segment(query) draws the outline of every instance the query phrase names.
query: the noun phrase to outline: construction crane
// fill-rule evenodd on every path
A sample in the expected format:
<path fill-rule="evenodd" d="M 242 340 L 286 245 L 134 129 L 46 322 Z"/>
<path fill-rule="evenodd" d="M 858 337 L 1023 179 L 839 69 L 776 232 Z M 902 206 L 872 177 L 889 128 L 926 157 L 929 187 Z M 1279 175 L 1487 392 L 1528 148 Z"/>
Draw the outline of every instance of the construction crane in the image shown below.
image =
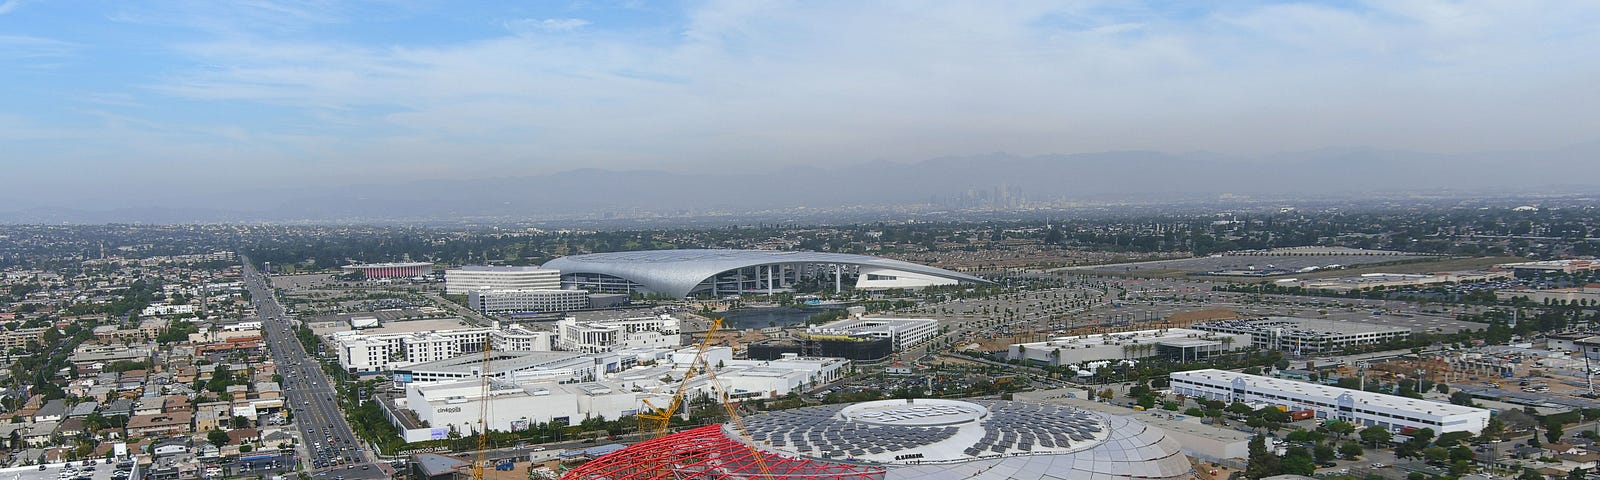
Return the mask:
<path fill-rule="evenodd" d="M 723 318 L 715 318 L 705 336 L 698 345 L 696 354 L 676 391 L 666 407 L 658 407 L 644 399 L 646 411 L 638 413 L 636 417 L 643 421 L 649 422 L 648 428 L 640 428 L 648 433 L 650 438 L 663 437 L 669 430 L 670 420 L 679 410 L 682 406 L 687 389 L 698 368 L 703 362 L 704 355 L 715 337 L 716 332 L 720 329 L 723 322 Z"/>
<path fill-rule="evenodd" d="M 472 480 L 483 480 L 486 471 L 489 435 L 487 425 L 491 412 L 491 403 L 492 385 L 490 371 L 490 366 L 492 358 L 492 341 L 486 337 L 482 349 L 483 357 L 479 372 L 480 378 L 480 409 L 478 423 L 477 455 L 470 471 Z"/>
<path fill-rule="evenodd" d="M 755 447 L 754 442 L 743 422 L 742 417 L 738 412 L 739 406 L 733 403 L 730 396 L 715 375 L 715 369 L 708 366 L 706 370 L 708 375 L 709 382 L 718 395 L 718 399 L 724 408 L 729 417 L 729 423 L 735 427 L 737 433 L 744 442 L 745 446 L 750 450 L 751 456 L 756 462 L 763 478 L 772 478 L 771 471 L 761 451 Z"/>

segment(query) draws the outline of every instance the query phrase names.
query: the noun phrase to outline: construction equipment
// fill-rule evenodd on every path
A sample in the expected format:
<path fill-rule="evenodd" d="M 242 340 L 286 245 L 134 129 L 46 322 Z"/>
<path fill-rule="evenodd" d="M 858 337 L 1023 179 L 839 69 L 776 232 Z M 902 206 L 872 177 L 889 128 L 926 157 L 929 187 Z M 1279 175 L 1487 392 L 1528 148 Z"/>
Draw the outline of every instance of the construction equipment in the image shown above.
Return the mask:
<path fill-rule="evenodd" d="M 483 480 L 487 466 L 488 442 L 489 437 L 487 423 L 491 414 L 491 402 L 492 385 L 490 371 L 490 366 L 492 358 L 492 341 L 486 338 L 482 347 L 483 357 L 479 372 L 480 380 L 480 407 L 478 427 L 477 455 L 476 460 L 471 467 L 471 480 Z"/>
<path fill-rule="evenodd" d="M 686 391 L 697 370 L 703 362 L 704 355 L 715 337 L 716 332 L 720 329 L 723 322 L 723 318 L 715 318 L 702 340 L 698 345 L 696 354 L 669 403 L 666 407 L 658 407 L 647 400 L 643 400 L 647 410 L 639 413 L 635 416 L 643 422 L 650 422 L 646 425 L 641 425 L 641 432 L 648 432 L 648 438 L 656 438 L 666 435 L 669 430 L 670 420 L 679 410 L 683 404 Z"/>
<path fill-rule="evenodd" d="M 722 405 L 729 417 L 729 423 L 733 425 L 744 444 L 750 451 L 752 457 L 756 462 L 763 478 L 771 478 L 771 472 L 763 453 L 754 446 L 754 441 L 746 428 L 738 411 L 739 407 L 731 401 L 731 397 L 716 378 L 714 368 L 707 366 L 706 370 L 709 382 L 715 391 L 719 401 Z"/>

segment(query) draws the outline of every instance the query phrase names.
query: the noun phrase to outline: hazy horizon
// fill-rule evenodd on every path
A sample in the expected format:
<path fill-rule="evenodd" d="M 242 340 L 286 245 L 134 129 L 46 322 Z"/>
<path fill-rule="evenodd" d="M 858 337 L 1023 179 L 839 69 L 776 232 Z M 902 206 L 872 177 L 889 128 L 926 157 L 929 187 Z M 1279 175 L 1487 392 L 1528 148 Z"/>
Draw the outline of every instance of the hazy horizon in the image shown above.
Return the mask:
<path fill-rule="evenodd" d="M 872 3 L 690 2 L 686 3 L 580 2 L 529 5 L 298 1 L 128 3 L 4 0 L 0 2 L 0 63 L 11 75 L 0 101 L 0 135 L 11 183 L 0 198 L 30 206 L 73 206 L 64 197 L 146 204 L 193 193 L 545 175 L 581 169 L 742 174 L 981 156 L 1000 151 L 1020 157 L 1148 150 L 1185 158 L 1279 161 L 1284 153 L 1352 148 L 1372 152 L 1419 152 L 1373 158 L 1482 157 L 1497 152 L 1563 152 L 1577 145 L 1585 159 L 1597 143 L 1600 67 L 1586 58 L 1600 42 L 1600 4 L 1553 2 L 1219 2 L 1197 5 L 1158 2 Z"/>

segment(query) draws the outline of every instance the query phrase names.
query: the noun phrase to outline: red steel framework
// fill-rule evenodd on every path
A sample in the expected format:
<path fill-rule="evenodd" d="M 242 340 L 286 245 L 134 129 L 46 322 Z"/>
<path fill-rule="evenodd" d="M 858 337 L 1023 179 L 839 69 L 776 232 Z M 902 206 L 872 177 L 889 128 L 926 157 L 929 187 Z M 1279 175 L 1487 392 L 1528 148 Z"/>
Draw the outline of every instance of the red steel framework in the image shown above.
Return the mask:
<path fill-rule="evenodd" d="M 582 480 L 711 479 L 752 479 L 756 478 L 834 480 L 882 480 L 887 472 L 883 468 L 792 457 L 762 451 L 725 436 L 721 425 L 710 425 L 642 442 L 600 457 L 562 475 L 561 480 Z M 764 477 L 757 461 L 758 454 L 765 463 L 769 473 Z"/>

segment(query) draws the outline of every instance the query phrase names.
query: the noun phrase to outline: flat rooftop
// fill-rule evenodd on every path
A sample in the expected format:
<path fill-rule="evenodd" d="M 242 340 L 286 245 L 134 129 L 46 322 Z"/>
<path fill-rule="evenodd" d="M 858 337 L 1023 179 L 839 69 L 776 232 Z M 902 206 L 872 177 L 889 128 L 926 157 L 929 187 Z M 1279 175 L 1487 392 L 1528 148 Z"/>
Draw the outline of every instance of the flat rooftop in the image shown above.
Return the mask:
<path fill-rule="evenodd" d="M 1213 369 L 1205 369 L 1172 373 L 1171 378 L 1204 379 L 1212 383 L 1229 384 L 1236 379 L 1243 379 L 1248 386 L 1295 393 L 1307 398 L 1313 398 L 1331 402 L 1336 398 L 1345 394 L 1351 395 L 1357 404 L 1366 404 L 1398 410 L 1424 413 L 1441 416 L 1470 414 L 1488 411 L 1483 409 L 1426 400 L 1416 399 L 1299 381 Z"/>
<path fill-rule="evenodd" d="M 1136 340 L 1143 341 L 1162 341 L 1170 343 L 1175 342 L 1180 339 L 1207 341 L 1208 336 L 1213 337 L 1223 336 L 1228 334 L 1181 328 L 1170 328 L 1087 335 L 1054 337 L 1047 341 L 1020 344 L 1027 348 L 1042 347 L 1058 347 L 1088 345 L 1101 345 L 1107 342 L 1128 341 Z"/>
<path fill-rule="evenodd" d="M 1401 332 L 1411 332 L 1410 328 L 1344 321 L 1344 320 L 1302 318 L 1298 317 L 1275 317 L 1233 320 L 1220 320 L 1194 323 L 1193 327 L 1211 326 L 1264 332 L 1279 328 L 1285 329 L 1287 333 L 1304 335 L 1309 334 L 1341 334 L 1348 335 L 1368 333 Z"/>
<path fill-rule="evenodd" d="M 495 266 L 476 265 L 472 266 L 463 266 L 453 270 L 476 272 L 537 272 L 541 271 L 558 272 L 558 270 L 550 269 L 546 269 L 536 266 Z"/>
<path fill-rule="evenodd" d="M 460 319 L 424 319 L 422 320 L 396 321 L 385 323 L 379 327 L 362 330 L 363 335 L 372 335 L 408 333 L 425 332 L 439 330 L 453 330 L 479 327 Z"/>
<path fill-rule="evenodd" d="M 430 262 L 396 262 L 392 263 L 380 263 L 358 264 L 345 265 L 341 268 L 391 268 L 414 267 L 431 266 L 434 264 Z"/>
<path fill-rule="evenodd" d="M 541 365 L 560 363 L 584 355 L 579 352 L 555 351 L 541 352 L 531 351 L 505 352 L 495 351 L 489 368 L 496 371 L 518 370 L 537 367 Z M 467 374 L 479 369 L 484 357 L 479 354 L 466 354 L 448 359 L 422 363 L 398 369 L 413 372 L 417 371 Z"/>
<path fill-rule="evenodd" d="M 0 476 L 8 480 L 59 480 L 58 476 L 63 470 L 63 463 L 50 463 L 45 470 L 39 470 L 37 465 L 0 469 Z M 96 471 L 81 471 L 81 461 L 72 462 L 73 468 L 78 468 L 80 473 L 88 473 L 93 480 L 110 480 L 116 464 L 106 465 L 103 459 L 98 459 L 95 463 Z"/>

